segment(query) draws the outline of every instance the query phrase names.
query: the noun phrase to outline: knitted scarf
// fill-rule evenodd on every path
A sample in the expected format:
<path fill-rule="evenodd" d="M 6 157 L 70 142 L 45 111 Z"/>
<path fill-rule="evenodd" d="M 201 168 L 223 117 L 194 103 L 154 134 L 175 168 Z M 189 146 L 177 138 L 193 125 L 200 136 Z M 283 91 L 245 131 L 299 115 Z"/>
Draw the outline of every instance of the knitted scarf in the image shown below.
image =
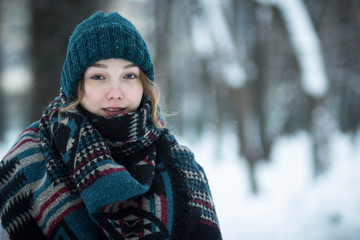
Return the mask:
<path fill-rule="evenodd" d="M 62 95 L 53 101 L 44 112 L 39 125 L 39 131 L 42 147 L 49 166 L 48 171 L 51 181 L 56 183 L 60 181 L 65 182 L 71 192 L 79 192 L 89 212 L 91 217 L 95 218 L 101 207 L 127 200 L 143 194 L 149 190 L 153 180 L 156 155 L 156 144 L 152 144 L 159 138 L 163 130 L 155 126 L 150 116 L 150 102 L 146 101 L 142 102 L 141 109 L 133 113 L 125 113 L 110 119 L 96 116 L 84 110 L 80 106 L 65 112 L 59 112 L 62 107 L 68 104 L 66 97 Z M 99 191 L 102 192 L 99 198 Z"/>
<path fill-rule="evenodd" d="M 144 99 L 136 112 L 121 115 L 108 119 L 91 114 L 79 106 L 68 111 L 60 112 L 62 108 L 68 106 L 69 101 L 61 94 L 46 108 L 40 121 L 33 124 L 22 133 L 13 147 L 0 163 L 0 208 L 1 224 L 13 239 L 84 239 L 88 240 L 111 239 L 133 240 L 138 239 L 150 240 L 171 239 L 222 239 L 210 191 L 204 171 L 196 162 L 192 153 L 187 147 L 179 145 L 174 136 L 166 129 L 156 128 L 150 116 L 150 102 Z"/>

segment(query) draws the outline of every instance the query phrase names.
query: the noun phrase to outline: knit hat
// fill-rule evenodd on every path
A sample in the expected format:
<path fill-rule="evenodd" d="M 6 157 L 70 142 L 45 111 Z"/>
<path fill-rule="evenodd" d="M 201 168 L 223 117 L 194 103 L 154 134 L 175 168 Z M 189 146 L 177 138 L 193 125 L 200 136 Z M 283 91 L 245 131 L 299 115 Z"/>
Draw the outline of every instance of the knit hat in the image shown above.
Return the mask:
<path fill-rule="evenodd" d="M 104 12 L 98 12 L 93 15 L 79 24 L 74 31 L 69 41 L 66 58 L 63 67 L 61 75 L 61 90 L 69 99 L 76 100 L 76 90 L 78 83 L 86 69 L 97 61 L 113 58 L 122 59 L 129 61 L 137 65 L 145 74 L 149 78 L 154 81 L 154 68 L 149 51 L 145 42 L 141 35 L 132 23 L 114 11 L 106 16 Z"/>

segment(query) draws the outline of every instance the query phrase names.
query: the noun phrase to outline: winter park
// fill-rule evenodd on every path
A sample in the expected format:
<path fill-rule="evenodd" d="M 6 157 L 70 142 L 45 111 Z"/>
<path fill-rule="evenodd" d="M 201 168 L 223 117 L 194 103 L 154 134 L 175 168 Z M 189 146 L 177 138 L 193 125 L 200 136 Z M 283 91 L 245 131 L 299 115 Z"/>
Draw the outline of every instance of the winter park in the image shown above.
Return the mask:
<path fill-rule="evenodd" d="M 132 21 L 147 43 L 155 68 L 155 81 L 161 92 L 159 106 L 165 117 L 166 128 L 174 134 L 179 144 L 188 147 L 205 172 L 212 198 L 206 206 L 211 209 L 213 203 L 223 240 L 255 240 L 356 240 L 360 238 L 360 191 L 358 185 L 360 178 L 360 40 L 360 2 L 355 0 L 331 0 L 325 1 L 303 0 L 133 0 L 80 1 L 1 0 L 0 5 L 0 161 L 6 156 L 13 145 L 19 141 L 18 136 L 31 124 L 39 120 L 45 108 L 59 95 L 61 73 L 70 36 L 75 26 L 96 11 L 117 12 Z M 0 220 L 1 224 L 0 240 L 10 239 L 3 229 L 18 227 L 3 221 L 8 213 L 2 210 L 10 198 L 3 182 L 7 175 L 0 164 Z M 39 222 L 52 220 L 51 214 L 45 210 L 49 217 L 36 218 Z M 126 237 L 122 239 L 141 239 L 141 237 Z"/>

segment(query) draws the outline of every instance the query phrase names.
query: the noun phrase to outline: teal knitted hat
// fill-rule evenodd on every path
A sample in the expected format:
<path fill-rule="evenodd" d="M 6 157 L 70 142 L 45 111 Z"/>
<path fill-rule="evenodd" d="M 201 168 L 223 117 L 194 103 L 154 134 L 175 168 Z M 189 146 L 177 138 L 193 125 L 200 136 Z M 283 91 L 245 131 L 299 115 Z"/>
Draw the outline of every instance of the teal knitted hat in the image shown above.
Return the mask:
<path fill-rule="evenodd" d="M 61 75 L 61 90 L 69 99 L 76 100 L 76 90 L 78 83 L 86 69 L 91 65 L 100 60 L 114 58 L 127 60 L 137 65 L 150 79 L 154 81 L 154 68 L 149 51 L 145 42 L 141 35 L 130 21 L 115 12 L 106 15 L 102 12 L 98 12 L 93 15 L 79 24 L 74 31 L 69 41 L 66 58 L 63 67 Z"/>

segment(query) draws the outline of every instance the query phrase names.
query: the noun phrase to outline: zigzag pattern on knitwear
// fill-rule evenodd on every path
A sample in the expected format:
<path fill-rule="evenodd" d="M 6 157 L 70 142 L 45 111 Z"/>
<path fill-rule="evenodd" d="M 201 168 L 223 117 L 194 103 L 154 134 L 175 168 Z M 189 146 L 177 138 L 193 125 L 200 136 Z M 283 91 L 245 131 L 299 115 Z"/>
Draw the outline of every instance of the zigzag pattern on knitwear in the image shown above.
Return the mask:
<path fill-rule="evenodd" d="M 19 172 L 22 169 L 32 164 L 44 161 L 43 155 L 40 153 L 36 153 L 36 154 L 25 157 L 19 160 L 17 159 L 12 159 L 8 162 L 6 158 L 0 163 L 5 164 L 1 167 L 3 171 L 0 172 L 0 195 L 2 190 L 3 192 L 3 186 L 8 184 L 10 182 L 15 180 L 16 175 L 12 174 L 15 172 Z M 0 205 L 1 207 L 1 202 Z"/>
<path fill-rule="evenodd" d="M 190 193 L 191 198 L 188 203 L 190 206 L 200 210 L 200 223 L 219 229 L 219 224 L 217 219 L 213 201 L 208 188 L 208 182 L 204 173 L 201 167 L 197 165 L 193 160 L 193 155 L 192 151 L 185 146 L 179 145 L 175 139 L 170 134 L 169 138 L 169 142 L 177 143 L 172 145 L 170 149 L 172 157 L 179 159 L 178 165 L 183 173 L 186 179 L 186 184 L 189 188 L 191 190 Z"/>
<path fill-rule="evenodd" d="M 202 214 L 200 217 L 201 217 L 200 222 L 202 224 L 204 224 L 217 229 L 221 229 L 219 227 L 218 221 L 211 218 L 212 219 L 207 219 L 205 216 L 204 218 Z"/>
<path fill-rule="evenodd" d="M 16 231 L 19 227 L 20 226 L 31 219 L 31 216 L 29 212 L 28 205 L 29 202 L 31 198 L 31 194 L 23 192 L 22 190 L 22 192 L 14 197 L 8 202 L 8 206 L 5 208 L 2 214 L 1 219 L 5 220 L 3 223 L 5 226 L 6 231 L 10 233 Z M 8 215 L 13 217 L 9 218 Z M 23 208 L 20 211 L 19 208 Z"/>
<path fill-rule="evenodd" d="M 79 149 L 76 151 L 80 151 L 84 149 L 91 144 L 98 142 L 101 140 L 97 134 L 97 132 L 89 125 L 87 125 L 79 129 L 79 134 L 80 140 L 78 144 L 79 145 Z"/>
<path fill-rule="evenodd" d="M 10 206 L 13 206 L 13 201 L 17 199 L 17 196 L 21 196 L 22 192 L 19 193 L 26 181 L 25 175 L 21 172 L 22 173 L 17 174 L 10 183 L 5 186 L 0 193 L 1 204 L 0 207 L 6 209 Z"/>
<path fill-rule="evenodd" d="M 188 205 L 201 209 L 201 217 L 204 221 L 201 222 L 205 224 L 209 221 L 210 221 L 215 224 L 206 224 L 212 226 L 216 226 L 218 229 L 218 221 L 216 217 L 216 213 L 213 201 L 209 193 L 200 191 L 193 190 L 191 194 L 192 198 Z"/>
<path fill-rule="evenodd" d="M 0 206 L 1 208 L 10 202 L 11 204 L 11 202 L 7 200 L 12 198 L 11 197 L 15 196 L 22 188 L 26 182 L 26 180 L 25 176 L 23 172 L 21 172 L 12 178 L 14 179 L 8 183 L 1 191 L 0 194 Z"/>
<path fill-rule="evenodd" d="M 77 162 L 75 164 L 81 164 L 79 163 L 88 157 L 87 155 L 88 153 L 93 154 L 95 150 L 96 151 L 98 152 L 103 151 L 107 151 L 108 149 L 106 145 L 102 142 L 94 142 L 89 145 L 88 145 L 81 150 L 76 153 L 75 158 Z M 79 166 L 75 165 L 74 167 L 78 167 Z"/>
<path fill-rule="evenodd" d="M 3 210 L 4 211 L 0 213 L 0 218 L 3 219 L 4 215 L 5 214 L 10 211 L 10 209 L 14 206 L 14 202 L 15 202 L 25 194 L 30 192 L 39 190 L 43 185 L 44 182 L 46 178 L 46 176 L 43 176 L 42 178 L 37 181 L 22 186 L 21 190 L 14 195 L 13 196 L 9 196 L 9 198 L 5 204 Z"/>
<path fill-rule="evenodd" d="M 176 144 L 177 145 L 173 145 L 171 148 L 172 151 L 177 153 L 182 152 L 184 152 L 188 154 L 192 154 L 192 151 L 186 147 L 182 145 Z"/>
<path fill-rule="evenodd" d="M 207 181 L 204 174 L 200 172 L 195 171 L 191 171 L 184 169 L 183 170 L 183 171 L 186 175 L 188 179 L 191 179 L 203 182 L 206 182 Z"/>
<path fill-rule="evenodd" d="M 156 138 L 157 139 L 160 135 L 161 134 L 154 129 L 153 131 L 146 131 L 146 133 L 142 139 L 136 143 L 133 142 L 133 143 L 128 142 L 123 144 L 121 150 L 124 154 L 129 155 L 133 154 L 145 148 L 150 146 Z"/>
<path fill-rule="evenodd" d="M 192 201 L 196 203 L 201 204 L 212 209 L 213 212 L 214 210 L 214 204 L 212 200 L 212 197 L 206 192 L 200 191 L 196 191 L 198 190 L 193 189 L 191 196 L 193 197 Z M 199 200 L 201 201 L 196 201 Z"/>
<path fill-rule="evenodd" d="M 4 185 L 5 185 L 10 181 L 11 177 L 15 171 L 18 166 L 19 168 L 19 160 L 16 158 L 11 161 L 2 161 L 0 164 L 1 164 L 0 177 L 0 182 L 1 186 L 0 191 L 2 190 Z M 1 207 L 1 203 L 0 205 Z"/>
<path fill-rule="evenodd" d="M 61 160 L 53 158 L 48 158 L 47 163 L 47 177 L 48 175 L 50 182 L 51 180 L 54 187 L 55 187 L 60 184 L 64 184 L 69 187 L 69 191 L 73 193 L 77 192 L 76 191 L 74 181 L 71 177 L 69 173 L 64 170 L 67 169 L 65 162 Z"/>
<path fill-rule="evenodd" d="M 113 164 L 106 164 L 102 166 L 98 166 L 79 181 L 77 182 L 76 186 L 78 190 L 79 191 L 83 191 L 81 190 L 89 186 L 93 183 L 99 178 L 103 176 L 107 175 L 111 173 L 117 172 L 121 172 L 126 170 L 123 166 L 119 165 L 120 166 L 116 166 Z"/>
<path fill-rule="evenodd" d="M 80 176 L 85 176 L 88 174 L 89 170 L 91 171 L 95 168 L 97 163 L 100 162 L 104 161 L 111 160 L 111 158 L 106 158 L 105 156 L 101 155 L 93 158 L 89 158 L 89 157 L 80 162 L 81 163 L 76 165 L 80 165 L 80 167 L 76 166 L 73 171 L 73 177 L 76 179 L 83 178 Z"/>
<path fill-rule="evenodd" d="M 153 214 L 166 225 L 167 221 L 166 217 L 167 211 L 166 199 L 165 196 L 156 194 L 154 193 L 152 198 L 154 198 L 154 201 L 152 205 L 149 197 L 147 197 L 141 196 L 135 199 L 127 200 L 128 201 L 108 205 L 100 211 L 106 213 L 111 212 L 119 212 L 129 207 L 138 208 L 139 208 L 147 212 L 149 212 Z"/>
<path fill-rule="evenodd" d="M 33 191 L 34 192 L 38 191 L 43 185 L 46 179 L 46 175 L 45 174 L 42 178 L 37 181 L 24 185 L 18 193 L 9 199 L 5 206 L 3 211 L 1 214 L 1 219 L 7 219 L 6 214 L 7 214 L 11 211 L 15 210 L 14 206 L 29 206 L 26 204 L 19 204 L 19 199 L 24 199 L 24 196 L 27 196 L 28 193 Z M 36 210 L 33 208 L 28 211 L 24 210 L 25 211 L 17 211 L 17 214 L 21 214 L 22 215 L 11 219 L 7 226 L 6 226 L 8 231 L 12 231 L 16 227 L 24 221 L 29 220 L 30 216 L 35 216 L 34 210 Z M 11 215 L 17 215 L 12 213 Z"/>
<path fill-rule="evenodd" d="M 90 169 L 93 165 L 100 161 L 105 160 L 111 160 L 111 156 L 108 151 L 107 147 L 105 147 L 104 143 L 100 142 L 101 143 L 94 143 L 77 153 L 76 153 L 74 166 L 73 173 L 72 173 L 75 178 L 79 177 L 80 174 L 83 174 L 86 169 Z"/>
<path fill-rule="evenodd" d="M 198 199 L 202 201 L 210 204 L 212 209 L 214 204 L 210 195 L 206 192 L 201 191 L 193 190 L 191 194 L 191 195 L 193 198 L 194 199 Z"/>
<path fill-rule="evenodd" d="M 133 240 L 146 237 L 148 235 L 154 234 L 158 237 L 160 236 L 155 234 L 162 232 L 163 235 L 166 231 L 167 221 L 167 213 L 168 209 L 166 197 L 163 195 L 153 194 L 147 197 L 141 196 L 131 200 L 115 204 L 108 205 L 101 210 L 102 213 L 109 213 L 113 217 L 107 217 L 107 221 L 121 234 L 122 234 L 126 240 L 133 239 Z M 124 215 L 118 214 L 119 217 L 115 217 L 114 213 L 124 213 L 128 210 L 128 214 Z M 132 232 L 126 232 L 131 228 L 132 228 Z M 150 237 L 149 239 L 154 239 Z"/>
<path fill-rule="evenodd" d="M 208 225 L 219 229 L 219 226 L 213 201 L 211 196 L 209 192 L 208 183 L 205 175 L 202 171 L 198 171 L 191 161 L 186 161 L 188 156 L 193 153 L 186 147 L 179 145 L 175 145 L 175 147 L 172 147 L 172 151 L 176 150 L 178 151 L 171 153 L 175 156 L 177 155 L 181 158 L 186 159 L 181 163 L 182 167 L 181 168 L 187 179 L 187 183 L 188 187 L 192 190 L 190 194 L 192 198 L 189 202 L 189 205 L 194 207 L 200 209 L 201 215 L 200 223 Z M 204 191 L 201 190 L 204 189 Z"/>
<path fill-rule="evenodd" d="M 145 147 L 147 147 L 151 145 L 152 141 L 149 140 L 144 138 L 136 143 L 128 143 L 124 144 L 122 149 L 120 150 L 126 155 L 131 155 L 141 150 Z"/>
<path fill-rule="evenodd" d="M 212 201 L 204 200 L 204 198 L 198 197 L 199 195 L 196 196 L 192 196 L 195 197 L 188 203 L 192 206 L 194 206 L 202 209 L 203 214 L 208 215 L 213 215 L 215 214 L 214 205 L 210 202 Z M 205 213 L 207 212 L 208 214 Z M 208 198 L 207 196 L 206 198 Z"/>
<path fill-rule="evenodd" d="M 129 124 L 129 140 L 126 142 L 133 142 L 137 140 L 138 129 L 138 125 L 137 120 L 138 122 L 137 115 L 133 114 Z"/>
<path fill-rule="evenodd" d="M 55 193 L 55 197 L 54 201 L 49 202 L 49 204 L 43 209 L 31 209 L 31 214 L 27 211 L 20 211 L 21 215 L 11 219 L 9 223 L 5 226 L 8 231 L 13 231 L 18 226 L 24 222 L 30 219 L 30 216 L 40 216 L 36 219 L 41 227 L 42 224 L 46 231 L 50 230 L 69 213 L 77 209 L 83 205 L 82 201 L 80 197 L 68 203 L 59 209 L 54 213 L 51 211 L 54 209 L 65 199 L 71 195 L 67 188 L 64 184 L 59 184 L 61 185 L 48 187 L 44 192 L 36 198 L 36 202 L 48 200 L 48 196 L 45 196 L 49 193 L 46 190 L 52 191 L 56 191 L 62 188 L 64 194 Z M 6 214 L 13 209 L 16 204 L 20 206 L 23 204 L 18 204 L 19 200 L 23 198 L 27 193 L 32 191 L 36 192 L 42 187 L 46 178 L 46 174 L 42 178 L 35 182 L 22 186 L 21 190 L 17 194 L 10 198 L 4 207 L 4 210 L 1 214 L 1 219 L 6 219 Z M 41 203 L 40 203 L 33 206 L 45 206 Z M 43 211 L 42 215 L 38 215 L 40 210 L 44 210 Z M 27 206 L 26 203 L 22 205 Z"/>
<path fill-rule="evenodd" d="M 77 154 L 76 165 L 74 169 L 73 175 L 77 182 L 77 188 L 82 189 L 87 186 L 94 182 L 97 178 L 113 172 L 118 172 L 126 170 L 123 166 L 119 165 L 118 166 L 113 162 L 111 157 L 108 153 L 108 151 L 103 142 L 100 143 L 95 143 L 83 150 Z M 101 166 L 98 166 L 98 163 L 106 161 L 107 163 Z"/>
<path fill-rule="evenodd" d="M 16 219 L 8 224 L 5 228 L 5 230 L 9 233 L 15 232 L 17 230 L 18 226 L 30 220 L 31 218 L 30 214 L 27 212 L 23 212 L 19 214 Z"/>

